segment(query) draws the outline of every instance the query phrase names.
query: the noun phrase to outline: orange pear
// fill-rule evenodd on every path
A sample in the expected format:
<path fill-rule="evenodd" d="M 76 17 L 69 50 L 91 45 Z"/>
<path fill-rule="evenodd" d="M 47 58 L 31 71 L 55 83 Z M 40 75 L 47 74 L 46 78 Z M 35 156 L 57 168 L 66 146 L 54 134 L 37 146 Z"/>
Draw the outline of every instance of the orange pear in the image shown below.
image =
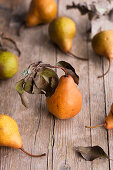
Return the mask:
<path fill-rule="evenodd" d="M 31 27 L 35 26 L 39 24 L 43 24 L 51 22 L 56 16 L 57 14 L 57 6 L 55 1 L 53 0 L 32 0 L 31 2 L 29 11 L 26 17 L 26 25 L 27 27 Z"/>
<path fill-rule="evenodd" d="M 51 97 L 47 97 L 46 100 L 47 105 L 49 112 L 53 114 L 55 116 L 60 119 L 66 119 L 71 118 L 80 112 L 82 104 L 82 96 L 80 91 L 75 84 L 74 80 L 73 79 L 70 75 L 66 75 L 68 76 L 62 76 L 59 81 L 59 83 L 54 93 Z"/>

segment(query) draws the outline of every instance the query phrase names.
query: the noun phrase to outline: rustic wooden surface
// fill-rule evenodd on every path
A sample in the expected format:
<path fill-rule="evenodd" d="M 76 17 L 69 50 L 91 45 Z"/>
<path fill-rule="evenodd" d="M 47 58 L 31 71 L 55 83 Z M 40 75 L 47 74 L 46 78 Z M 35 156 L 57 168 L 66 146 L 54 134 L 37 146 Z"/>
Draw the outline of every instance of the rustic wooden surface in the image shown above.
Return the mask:
<path fill-rule="evenodd" d="M 89 24 L 87 16 L 81 16 L 77 10 L 71 10 L 67 11 L 65 7 L 67 4 L 71 4 L 72 0 L 57 0 L 58 6 L 58 14 L 59 16 L 63 15 L 71 17 L 76 22 L 77 30 L 76 36 L 73 41 L 73 46 L 72 51 L 77 55 L 82 57 L 89 58 L 89 61 L 81 61 L 69 56 L 65 55 L 54 46 L 50 41 L 48 35 L 48 25 L 35 27 L 30 29 L 24 30 L 20 37 L 16 36 L 16 30 L 19 24 L 13 20 L 15 14 L 20 14 L 28 10 L 30 0 L 20 0 L 16 1 L 4 0 L 0 0 L 0 31 L 4 32 L 9 36 L 14 38 L 22 52 L 22 55 L 19 59 L 19 72 L 12 79 L 5 81 L 0 81 L 0 114 L 7 114 L 11 116 L 17 121 L 24 145 L 24 148 L 28 151 L 34 154 L 47 153 L 47 157 L 37 158 L 32 158 L 26 155 L 19 150 L 3 147 L 0 148 L 0 170 L 108 170 L 113 169 L 113 161 L 101 159 L 94 160 L 93 162 L 88 162 L 81 158 L 75 151 L 74 146 L 87 146 L 100 145 L 105 150 L 109 157 L 113 159 L 113 130 L 106 131 L 104 128 L 99 128 L 91 130 L 89 129 L 85 129 L 85 125 L 95 125 L 103 123 L 106 115 L 108 114 L 110 106 L 113 101 L 113 63 L 109 74 L 101 79 L 97 79 L 97 76 L 103 73 L 107 69 L 108 61 L 97 56 L 93 51 L 86 33 Z M 48 113 L 44 96 L 30 96 L 30 102 L 31 104 L 29 109 L 25 109 L 22 105 L 19 97 L 14 88 L 16 82 L 20 77 L 21 72 L 32 62 L 36 61 L 41 60 L 48 63 L 54 64 L 60 60 L 64 60 L 70 62 L 76 70 L 80 77 L 80 81 L 79 88 L 83 95 L 83 103 L 81 112 L 75 117 L 69 120 L 59 120 Z M 96 33 L 101 25 L 101 29 L 113 29 L 113 24 L 109 22 L 105 17 L 92 22 L 92 36 Z M 96 2 L 100 4 L 99 0 Z M 60 75 L 62 73 L 58 71 Z M 79 0 L 75 2 L 80 2 Z"/>

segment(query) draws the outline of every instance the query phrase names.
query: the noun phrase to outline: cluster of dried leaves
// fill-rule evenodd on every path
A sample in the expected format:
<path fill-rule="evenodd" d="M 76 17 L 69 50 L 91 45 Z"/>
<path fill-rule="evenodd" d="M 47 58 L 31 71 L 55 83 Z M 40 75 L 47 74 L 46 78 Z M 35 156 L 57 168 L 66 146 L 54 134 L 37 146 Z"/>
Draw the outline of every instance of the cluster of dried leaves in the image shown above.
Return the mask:
<path fill-rule="evenodd" d="M 96 2 L 92 2 L 91 4 L 87 4 L 86 2 L 78 3 L 77 4 L 73 2 L 72 1 L 72 5 L 67 5 L 66 8 L 69 9 L 74 9 L 72 8 L 77 9 L 80 11 L 81 15 L 89 14 L 88 15 L 89 20 L 93 20 L 101 17 L 102 16 L 108 16 L 109 18 L 110 19 L 111 19 L 113 12 L 113 8 L 111 4 L 111 8 L 107 9 L 109 8 L 107 6 L 103 7 L 98 7 L 96 6 Z"/>
<path fill-rule="evenodd" d="M 16 85 L 16 89 L 19 94 L 20 95 L 22 104 L 26 107 L 28 107 L 29 103 L 25 92 L 29 93 L 30 94 L 45 94 L 46 97 L 50 97 L 55 91 L 56 87 L 57 87 L 59 82 L 59 78 L 57 74 L 53 69 L 54 68 L 59 68 L 63 70 L 64 70 L 67 75 L 71 75 L 73 78 L 76 84 L 80 83 L 79 82 L 79 77 L 76 73 L 74 68 L 68 63 L 64 61 L 62 61 L 58 62 L 56 66 L 51 66 L 53 65 L 42 63 L 40 60 L 39 62 L 33 63 L 22 73 L 24 76 L 24 78 L 19 81 Z"/>

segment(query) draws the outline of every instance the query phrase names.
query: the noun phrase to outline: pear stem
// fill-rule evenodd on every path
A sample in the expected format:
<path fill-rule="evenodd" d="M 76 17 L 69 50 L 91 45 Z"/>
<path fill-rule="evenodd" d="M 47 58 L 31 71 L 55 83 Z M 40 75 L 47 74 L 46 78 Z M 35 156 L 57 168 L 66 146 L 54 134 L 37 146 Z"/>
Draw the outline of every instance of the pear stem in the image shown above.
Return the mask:
<path fill-rule="evenodd" d="M 41 157 L 46 155 L 46 153 L 39 155 L 33 155 L 24 150 L 24 148 L 20 148 L 23 152 L 32 157 Z"/>
<path fill-rule="evenodd" d="M 9 41 L 13 44 L 14 44 L 15 47 L 18 53 L 18 58 L 21 54 L 21 52 L 16 43 L 14 40 L 8 37 L 6 37 L 5 38 L 4 33 L 2 33 L 0 34 L 1 42 L 4 38 L 4 40 L 8 40 Z M 2 44 L 2 42 L 0 43 Z M 2 45 L 2 46 L 3 46 L 4 45 Z M 7 50 L 7 49 L 6 48 L 6 50 Z"/>
<path fill-rule="evenodd" d="M 21 36 L 20 35 L 22 31 L 25 27 L 25 22 L 21 23 L 21 24 L 18 29 L 17 32 L 17 36 Z"/>
<path fill-rule="evenodd" d="M 101 125 L 91 126 L 85 126 L 85 128 L 94 128 L 104 126 L 106 124 L 99 124 Z"/>
<path fill-rule="evenodd" d="M 105 76 L 110 70 L 111 65 L 112 61 L 111 57 L 110 59 L 109 57 L 109 63 L 108 70 L 102 75 L 97 77 L 100 78 L 101 78 Z"/>
<path fill-rule="evenodd" d="M 87 62 L 88 58 L 81 58 L 72 53 L 73 52 L 68 51 L 67 54 L 68 54 L 75 57 L 76 58 L 82 60 L 86 60 Z"/>

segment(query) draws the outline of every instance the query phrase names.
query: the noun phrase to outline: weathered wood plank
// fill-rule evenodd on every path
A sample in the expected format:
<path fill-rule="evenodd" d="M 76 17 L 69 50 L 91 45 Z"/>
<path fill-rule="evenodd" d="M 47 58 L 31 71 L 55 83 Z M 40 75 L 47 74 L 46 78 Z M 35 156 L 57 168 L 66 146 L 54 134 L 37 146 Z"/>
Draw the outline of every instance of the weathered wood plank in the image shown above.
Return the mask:
<path fill-rule="evenodd" d="M 30 101 L 31 105 L 29 109 L 27 111 L 21 104 L 20 99 L 15 90 L 14 91 L 14 86 L 16 82 L 20 77 L 21 72 L 32 62 L 39 60 L 42 60 L 46 62 L 51 61 L 51 64 L 56 63 L 53 61 L 56 61 L 55 57 L 56 57 L 54 50 L 46 51 L 51 48 L 51 43 L 50 46 L 48 42 L 47 31 L 47 27 L 45 26 L 25 30 L 21 35 L 21 37 L 18 37 L 12 34 L 16 32 L 12 25 L 9 24 L 10 28 L 8 27 L 5 31 L 11 36 L 15 38 L 22 52 L 22 55 L 19 60 L 19 71 L 17 75 L 12 79 L 7 81 L 8 82 L 1 82 L 0 90 L 1 92 L 0 101 L 1 113 L 6 113 L 13 117 L 17 121 L 24 144 L 24 148 L 30 152 L 34 154 L 48 152 L 48 148 L 50 137 L 50 131 L 52 117 L 48 114 L 45 104 L 45 98 L 41 96 L 34 96 L 30 97 Z M 17 150 L 11 149 L 1 148 L 1 153 L 0 157 L 1 163 L 1 169 L 7 170 L 18 169 L 16 170 L 23 169 L 46 169 L 47 167 L 47 157 L 33 159 L 29 157 Z M 3 32 L 5 30 L 4 29 L 5 25 L 3 28 Z M 1 18 L 3 18 L 2 15 Z M 44 40 L 47 39 L 47 41 Z"/>
<path fill-rule="evenodd" d="M 77 146 L 81 145 L 86 146 L 91 144 L 91 140 L 90 131 L 85 130 L 85 125 L 90 122 L 89 104 L 89 100 L 88 79 L 88 62 L 86 61 L 82 61 L 78 60 L 73 57 L 67 56 L 59 51 L 58 49 L 57 51 L 57 60 L 64 60 L 70 63 L 75 69 L 77 73 L 80 77 L 80 83 L 79 88 L 81 91 L 83 95 L 83 104 L 81 112 L 73 118 L 68 120 L 62 120 L 55 119 L 54 136 L 54 143 L 53 154 L 54 152 L 53 159 L 54 157 L 53 164 L 53 169 L 56 170 L 66 170 L 70 169 L 72 170 L 85 169 L 89 169 L 90 166 L 91 168 L 91 163 L 85 161 L 81 158 L 77 156 L 79 155 L 75 152 L 74 147 Z M 68 11 L 66 9 L 66 4 L 70 4 L 71 2 L 72 1 L 67 1 L 61 0 L 63 1 L 59 1 L 59 16 L 66 16 L 70 17 L 76 22 L 77 30 L 76 36 L 73 41 L 73 46 L 72 51 L 78 56 L 82 57 L 87 58 L 87 43 L 83 38 L 85 34 L 87 26 L 87 17 L 81 17 L 79 12 L 74 10 Z"/>
<path fill-rule="evenodd" d="M 92 48 L 89 43 L 89 47 L 88 49 L 90 58 L 89 67 L 89 71 L 90 83 L 89 81 L 90 87 L 90 99 L 91 121 L 91 125 L 96 125 L 104 123 L 105 118 L 106 114 L 106 98 L 105 83 L 105 79 L 110 75 L 105 76 L 105 78 L 98 79 L 97 76 L 103 74 L 103 70 L 105 73 L 105 70 L 106 68 L 107 70 L 107 64 L 105 64 L 105 68 L 104 70 L 103 68 L 104 68 L 103 62 L 104 58 L 100 57 L 93 52 Z M 92 145 L 100 145 L 106 152 L 109 156 L 109 140 L 107 132 L 104 128 L 97 128 L 91 130 L 92 138 Z M 91 35 L 92 37 L 98 32 L 101 30 L 103 30 L 110 29 L 110 28 L 112 24 L 108 19 L 107 17 L 100 17 L 102 18 L 93 21 L 91 25 L 92 29 Z M 102 163 L 104 169 L 108 169 L 111 168 L 109 162 L 110 161 L 99 160 L 95 160 L 93 163 L 93 168 L 96 169 L 101 169 L 102 167 Z M 109 91 L 108 89 L 107 93 Z M 111 101 L 110 98 L 109 101 Z"/>

